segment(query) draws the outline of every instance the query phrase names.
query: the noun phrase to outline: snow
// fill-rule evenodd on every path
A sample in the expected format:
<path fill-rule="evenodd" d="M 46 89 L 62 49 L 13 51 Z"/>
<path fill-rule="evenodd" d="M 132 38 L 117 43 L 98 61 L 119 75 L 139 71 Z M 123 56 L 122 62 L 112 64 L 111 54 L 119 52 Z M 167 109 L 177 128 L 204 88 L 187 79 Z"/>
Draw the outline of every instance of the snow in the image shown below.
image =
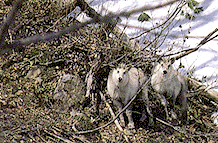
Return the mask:
<path fill-rule="evenodd" d="M 191 21 L 181 16 L 177 17 L 174 23 L 172 23 L 172 27 L 169 27 L 170 32 L 167 39 L 161 47 L 163 51 L 167 49 L 173 45 L 177 47 L 175 50 L 178 50 L 196 47 L 199 42 L 206 36 L 216 28 L 218 28 L 218 0 L 196 0 L 199 2 L 199 6 L 203 7 L 204 11 L 198 15 L 194 15 L 197 17 Z M 175 62 L 175 67 L 179 67 L 178 66 L 181 61 L 185 68 L 186 69 L 182 69 L 183 74 L 192 73 L 192 77 L 196 78 L 200 80 L 204 78 L 205 84 L 208 85 L 213 85 L 214 89 L 218 90 L 216 80 L 218 76 L 218 38 L 215 39 L 202 46 L 199 50 Z M 170 12 L 174 11 L 176 4 L 155 10 L 146 11 L 151 17 L 151 21 L 145 22 L 140 22 L 137 20 L 140 13 L 134 14 L 127 18 L 122 16 L 122 22 L 118 26 L 123 29 L 125 25 L 129 26 L 124 30 L 130 37 L 134 36 L 140 33 L 146 29 L 148 29 L 156 25 L 157 22 L 161 23 L 165 21 Z M 91 1 L 89 0 L 88 3 L 97 11 L 103 15 L 110 13 L 118 13 L 122 11 L 128 11 L 134 9 L 139 8 L 146 5 L 157 5 L 168 1 L 170 0 L 145 0 L 147 1 L 139 0 L 99 0 Z M 88 20 L 88 19 L 84 14 L 80 14 L 78 18 L 81 22 Z M 137 40 L 141 41 L 147 38 L 151 38 L 153 37 L 152 33 L 149 33 L 142 36 L 148 36 Z M 183 42 L 185 36 L 190 37 Z M 156 30 L 151 32 L 157 32 Z M 179 27 L 181 24 L 182 28 Z"/>

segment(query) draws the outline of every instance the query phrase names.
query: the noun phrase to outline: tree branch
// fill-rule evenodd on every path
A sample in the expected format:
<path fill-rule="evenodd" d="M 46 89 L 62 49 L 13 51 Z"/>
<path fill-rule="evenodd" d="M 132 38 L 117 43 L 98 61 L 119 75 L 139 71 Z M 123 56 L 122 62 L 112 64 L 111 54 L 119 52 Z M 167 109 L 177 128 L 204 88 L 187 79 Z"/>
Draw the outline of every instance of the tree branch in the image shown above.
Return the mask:
<path fill-rule="evenodd" d="M 218 30 L 218 28 L 217 28 L 210 33 L 202 40 L 201 41 L 195 48 L 193 48 L 186 50 L 181 51 L 185 53 L 183 53 L 175 57 L 172 57 L 176 60 L 177 60 L 191 53 L 196 51 L 202 46 L 208 42 L 212 40 L 217 37 L 218 37 L 218 34 L 214 36 L 212 35 L 215 34 Z M 165 55 L 166 56 L 167 56 L 178 54 L 182 52 L 180 52 L 178 53 L 177 51 L 177 53 Z M 214 37 L 211 37 L 212 36 Z"/>
<path fill-rule="evenodd" d="M 123 12 L 116 14 L 109 14 L 105 16 L 101 17 L 102 16 L 94 17 L 93 18 L 93 19 L 86 22 L 77 24 L 78 25 L 73 25 L 69 27 L 65 28 L 62 30 L 58 32 L 41 35 L 37 35 L 29 37 L 22 39 L 17 40 L 13 43 L 10 45 L 14 47 L 24 45 L 28 45 L 31 43 L 36 43 L 40 41 L 42 42 L 44 41 L 51 40 L 55 38 L 57 38 L 65 34 L 76 31 L 81 28 L 89 24 L 100 22 L 98 23 L 107 23 L 111 22 L 113 18 L 121 16 L 128 16 L 134 13 L 137 13 L 143 11 L 155 9 L 163 7 L 174 3 L 180 0 L 172 0 L 172 1 L 164 3 L 165 4 L 161 4 L 154 6 L 145 6 L 141 8 L 133 10 L 127 12 Z"/>
<path fill-rule="evenodd" d="M 4 40 L 4 36 L 10 25 L 14 20 L 16 14 L 19 8 L 20 8 L 23 1 L 24 0 L 17 0 L 13 6 L 12 10 L 11 11 L 8 15 L 2 26 L 0 30 L 0 46 L 2 42 Z"/>
<path fill-rule="evenodd" d="M 115 115 L 113 111 L 108 102 L 107 102 L 105 97 L 101 91 L 100 90 L 100 94 L 101 98 L 105 103 L 107 107 L 108 107 L 111 114 L 114 119 L 115 117 Z M 124 133 L 124 130 L 123 129 L 120 125 L 117 119 L 114 121 L 117 127 L 120 131 Z M 125 140 L 129 143 L 129 141 L 128 137 L 124 134 L 123 137 L 124 135 Z"/>
<path fill-rule="evenodd" d="M 182 4 L 182 6 L 178 5 L 177 7 L 172 13 L 163 23 L 151 28 L 152 29 L 149 29 L 135 36 L 130 38 L 130 40 L 136 39 L 137 38 L 145 34 L 146 33 L 147 33 L 164 25 L 171 19 L 176 15 L 179 15 L 177 14 L 181 11 L 182 7 L 186 4 Z"/>

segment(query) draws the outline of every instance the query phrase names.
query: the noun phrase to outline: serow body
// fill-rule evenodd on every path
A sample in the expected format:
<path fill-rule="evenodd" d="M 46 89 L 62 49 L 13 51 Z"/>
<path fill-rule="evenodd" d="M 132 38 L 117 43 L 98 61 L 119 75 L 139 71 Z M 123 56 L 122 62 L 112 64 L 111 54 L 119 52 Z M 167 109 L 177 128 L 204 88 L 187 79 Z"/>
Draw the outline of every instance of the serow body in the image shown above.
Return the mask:
<path fill-rule="evenodd" d="M 140 86 L 145 82 L 146 78 L 143 72 L 140 68 L 138 69 L 133 67 L 129 69 L 127 68 L 125 64 L 120 64 L 117 68 L 113 69 L 109 74 L 108 78 L 107 85 L 108 92 L 111 97 L 113 101 L 113 103 L 118 109 L 118 111 L 121 111 L 122 109 L 131 99 L 137 92 Z M 146 107 L 149 117 L 149 124 L 153 125 L 153 116 L 150 111 L 149 107 L 148 94 L 148 89 L 146 85 L 145 84 L 141 93 L 141 96 L 146 105 Z M 132 116 L 132 103 L 126 110 L 126 114 L 128 118 L 129 123 L 128 124 L 128 128 L 135 128 L 135 127 Z M 121 126 L 125 127 L 125 123 L 124 119 L 123 114 L 120 114 L 120 120 Z M 141 120 L 144 120 L 145 116 L 145 111 L 143 111 Z"/>
<path fill-rule="evenodd" d="M 152 72 L 151 81 L 151 85 L 154 90 L 159 98 L 160 98 L 161 102 L 165 109 L 167 121 L 169 117 L 169 116 L 167 108 L 167 100 L 169 101 L 170 105 L 173 109 L 174 111 L 176 101 L 178 98 L 180 105 L 181 103 L 180 108 L 181 113 L 179 117 L 180 117 L 184 125 L 187 121 L 187 107 L 188 109 L 187 102 L 187 89 L 188 91 L 187 82 L 184 76 L 183 76 L 177 71 L 172 67 L 172 65 L 171 61 L 166 59 L 163 59 L 155 63 Z M 173 110 L 172 113 L 172 117 L 176 119 L 177 119 L 177 115 Z"/>

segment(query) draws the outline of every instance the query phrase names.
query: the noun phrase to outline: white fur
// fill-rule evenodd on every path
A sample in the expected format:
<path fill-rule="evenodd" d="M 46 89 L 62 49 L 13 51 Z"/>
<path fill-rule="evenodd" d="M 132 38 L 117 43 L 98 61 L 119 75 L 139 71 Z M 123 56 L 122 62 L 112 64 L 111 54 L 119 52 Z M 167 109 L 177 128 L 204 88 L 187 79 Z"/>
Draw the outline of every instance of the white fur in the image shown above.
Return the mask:
<path fill-rule="evenodd" d="M 182 114 L 185 114 L 181 116 L 187 116 L 186 109 L 187 111 L 187 84 L 185 78 L 175 70 L 173 68 L 171 64 L 168 60 L 164 59 L 159 62 L 155 63 L 154 67 L 152 71 L 151 84 L 152 88 L 157 92 L 157 94 L 161 99 L 161 103 L 165 106 L 166 116 L 168 118 L 167 104 L 166 99 L 171 98 L 173 99 L 173 101 L 172 105 L 174 106 L 177 98 L 180 94 L 181 96 L 182 104 L 181 106 Z M 188 117 L 184 117 L 182 118 L 186 118 Z"/>
<path fill-rule="evenodd" d="M 109 74 L 107 88 L 108 86 L 108 92 L 112 99 L 122 100 L 124 104 L 128 103 L 128 102 L 136 93 L 138 89 L 139 85 L 139 80 L 138 82 L 139 77 L 138 76 L 138 72 L 136 68 L 131 68 L 128 72 L 126 69 L 120 68 L 116 68 L 118 69 L 113 69 L 112 73 Z M 119 78 L 122 78 L 122 81 L 120 82 L 119 83 Z M 125 74 L 123 73 L 126 72 Z"/>
<path fill-rule="evenodd" d="M 112 99 L 113 99 L 113 103 L 117 106 L 119 111 L 122 110 L 123 104 L 126 105 L 130 100 L 137 92 L 142 83 L 146 80 L 145 76 L 142 70 L 140 69 L 134 68 L 134 67 L 129 70 L 127 68 L 124 64 L 121 64 L 120 66 L 114 69 L 109 73 L 107 85 L 108 92 Z M 130 128 L 134 128 L 134 123 L 132 117 L 131 105 L 128 109 L 127 107 L 126 113 L 129 121 L 128 127 Z M 123 114 L 121 114 L 120 117 L 121 125 L 124 126 L 125 126 L 125 122 L 123 116 Z M 147 97 L 147 89 L 146 89 L 144 90 L 143 90 Z M 143 97 L 147 100 L 149 98 Z"/>

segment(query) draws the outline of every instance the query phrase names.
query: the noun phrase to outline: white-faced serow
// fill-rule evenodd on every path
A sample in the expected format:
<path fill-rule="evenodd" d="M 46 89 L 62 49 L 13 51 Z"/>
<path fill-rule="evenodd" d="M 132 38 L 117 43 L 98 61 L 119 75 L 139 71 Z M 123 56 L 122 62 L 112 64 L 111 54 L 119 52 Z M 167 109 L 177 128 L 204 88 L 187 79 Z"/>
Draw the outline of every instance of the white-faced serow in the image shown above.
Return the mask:
<path fill-rule="evenodd" d="M 127 67 L 125 64 L 120 64 L 118 67 L 111 70 L 108 77 L 107 86 L 108 92 L 112 99 L 115 106 L 117 106 L 118 110 L 119 111 L 123 110 L 122 109 L 130 100 L 137 92 L 140 86 L 145 82 L 146 78 L 143 72 L 140 68 L 138 69 L 133 67 L 129 69 Z M 153 124 L 153 116 L 150 111 L 149 108 L 148 93 L 148 89 L 146 85 L 144 85 L 141 95 L 141 96 L 144 101 L 145 102 L 147 111 L 149 115 L 149 124 Z M 128 118 L 129 123 L 128 124 L 128 128 L 135 128 L 135 127 L 132 116 L 132 105 L 130 105 L 126 110 L 126 114 Z M 124 114 L 120 114 L 120 120 L 121 126 L 125 127 L 125 123 L 123 115 Z M 142 117 L 145 117 L 145 112 L 144 110 Z"/>
<path fill-rule="evenodd" d="M 151 83 L 152 88 L 153 88 L 157 95 L 161 100 L 161 104 L 165 107 L 166 116 L 167 120 L 169 116 L 168 114 L 167 105 L 167 100 L 169 101 L 170 105 L 173 109 L 174 111 L 176 100 L 178 100 L 181 105 L 180 106 L 181 113 L 179 117 L 182 119 L 182 123 L 185 124 L 187 121 L 187 107 L 188 109 L 187 102 L 187 91 L 188 89 L 187 82 L 184 76 L 183 76 L 177 71 L 172 67 L 172 60 L 167 60 L 165 57 L 154 64 L 154 66 L 152 70 Z M 172 112 L 172 116 L 173 118 L 177 118 L 177 116 L 173 110 Z"/>

